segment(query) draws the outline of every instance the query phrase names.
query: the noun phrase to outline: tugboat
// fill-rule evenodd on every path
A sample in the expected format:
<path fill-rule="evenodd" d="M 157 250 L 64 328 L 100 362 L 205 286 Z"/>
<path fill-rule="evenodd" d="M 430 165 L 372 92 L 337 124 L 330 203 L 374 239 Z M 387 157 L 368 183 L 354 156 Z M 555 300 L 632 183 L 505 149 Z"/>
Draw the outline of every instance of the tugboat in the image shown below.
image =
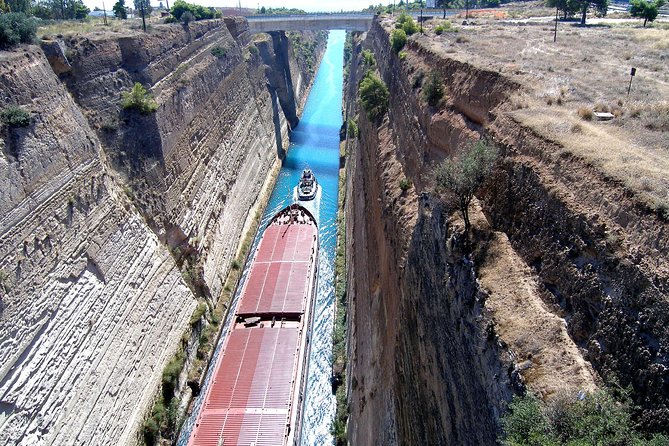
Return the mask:
<path fill-rule="evenodd" d="M 313 200 L 316 196 L 319 186 L 314 174 L 309 168 L 305 168 L 303 171 L 297 187 L 298 200 L 302 201 L 306 201 Z"/>

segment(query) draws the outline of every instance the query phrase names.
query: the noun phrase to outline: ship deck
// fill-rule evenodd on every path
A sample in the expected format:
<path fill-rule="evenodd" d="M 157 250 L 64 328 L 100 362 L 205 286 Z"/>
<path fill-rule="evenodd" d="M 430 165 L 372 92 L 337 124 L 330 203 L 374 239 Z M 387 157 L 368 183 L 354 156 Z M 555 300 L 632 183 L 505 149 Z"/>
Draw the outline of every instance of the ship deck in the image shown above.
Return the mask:
<path fill-rule="evenodd" d="M 266 229 L 256 252 L 249 275 L 242 291 L 232 327 L 228 333 L 211 378 L 202 408 L 188 445 L 216 446 L 245 445 L 265 446 L 286 445 L 294 437 L 299 410 L 293 407 L 300 398 L 301 387 L 304 377 L 306 341 L 312 297 L 314 291 L 317 250 L 317 228 L 314 221 L 308 220 L 301 223 L 271 224 Z"/>

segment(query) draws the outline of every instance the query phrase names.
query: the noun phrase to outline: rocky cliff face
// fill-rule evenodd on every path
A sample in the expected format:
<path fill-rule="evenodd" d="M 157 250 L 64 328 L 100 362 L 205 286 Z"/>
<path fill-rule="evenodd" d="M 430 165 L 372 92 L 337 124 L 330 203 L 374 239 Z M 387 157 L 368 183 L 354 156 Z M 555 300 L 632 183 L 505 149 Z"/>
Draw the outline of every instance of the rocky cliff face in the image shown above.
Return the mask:
<path fill-rule="evenodd" d="M 495 444 L 499 418 L 514 389 L 528 388 L 546 398 L 562 390 L 593 389 L 599 377 L 616 378 L 634 387 L 634 398 L 643 408 L 640 415 L 651 429 L 661 428 L 666 411 L 667 344 L 666 333 L 666 254 L 663 242 L 667 225 L 581 161 L 569 157 L 508 117 L 508 100 L 521 86 L 500 74 L 453 59 L 434 48 L 428 37 L 411 37 L 401 58 L 391 50 L 389 40 L 391 25 L 376 21 L 360 46 L 374 51 L 378 73 L 390 89 L 390 109 L 382 123 L 370 123 L 360 110 L 360 139 L 348 143 L 349 196 L 347 212 L 349 327 L 350 332 L 348 382 L 350 407 L 349 440 L 354 444 Z M 462 256 L 460 223 L 455 210 L 434 193 L 432 169 L 436 162 L 453 155 L 459 146 L 485 135 L 499 147 L 503 157 L 496 171 L 480 192 L 481 207 L 474 205 L 475 251 L 470 260 Z M 422 94 L 422 79 L 435 70 L 446 86 L 445 101 L 438 107 L 428 107 Z M 353 57 L 348 96 L 355 99 L 364 61 Z M 403 192 L 398 183 L 404 177 L 414 184 Z M 348 118 L 356 113 L 349 102 Z"/>
<path fill-rule="evenodd" d="M 144 416 L 158 388 L 164 366 L 176 350 L 197 302 L 192 290 L 207 292 L 216 300 L 249 212 L 271 168 L 278 162 L 289 127 L 274 89 L 268 88 L 267 67 L 251 42 L 244 20 L 219 21 L 160 27 L 147 35 L 81 37 L 64 41 L 67 51 L 50 45 L 45 53 L 34 46 L 0 54 L 0 108 L 15 103 L 32 113 L 29 127 L 2 128 L 0 146 L 0 444 L 126 444 L 134 442 Z M 120 110 L 120 93 L 129 90 L 134 82 L 142 82 L 155 96 L 160 109 L 154 114 L 145 116 Z M 293 81 L 305 87 L 293 94 L 296 111 L 305 97 L 311 74 L 300 72 L 289 45 L 286 56 Z M 210 51 L 215 45 L 224 48 L 225 55 L 216 58 Z"/>
<path fill-rule="evenodd" d="M 162 366 L 172 354 L 196 302 L 170 255 L 108 174 L 98 139 L 40 51 L 31 49 L 3 55 L 10 60 L 1 69 L 3 96 L 30 109 L 32 124 L 27 128 L 4 129 L 1 164 L 2 216 L 0 220 L 0 266 L 4 277 L 0 310 L 0 439 L 3 444 L 127 443 L 132 438 L 144 412 L 160 379 Z"/>

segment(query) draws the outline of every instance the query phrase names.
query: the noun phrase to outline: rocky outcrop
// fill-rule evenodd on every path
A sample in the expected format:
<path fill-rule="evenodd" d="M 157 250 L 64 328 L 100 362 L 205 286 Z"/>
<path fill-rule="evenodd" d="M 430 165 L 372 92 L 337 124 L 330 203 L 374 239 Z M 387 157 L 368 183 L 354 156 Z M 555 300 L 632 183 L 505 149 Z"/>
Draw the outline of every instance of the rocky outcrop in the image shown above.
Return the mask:
<path fill-rule="evenodd" d="M 3 129 L 1 168 L 0 266 L 4 278 L 0 292 L 0 442 L 4 444 L 120 444 L 131 441 L 160 381 L 162 368 L 175 349 L 196 302 L 168 252 L 108 174 L 97 137 L 39 50 L 32 49 L 3 54 L 9 61 L 0 68 L 2 97 L 31 111 L 31 125 L 25 128 Z"/>
<path fill-rule="evenodd" d="M 275 90 L 268 86 L 267 69 L 242 18 L 157 27 L 152 32 L 74 37 L 46 46 L 44 51 L 30 47 L 0 54 L 0 108 L 13 103 L 32 113 L 29 127 L 1 128 L 0 149 L 0 444 L 126 444 L 135 442 L 143 419 L 159 387 L 164 366 L 175 353 L 196 304 L 194 291 L 217 299 L 246 221 L 271 169 L 279 163 L 289 128 Z M 129 90 L 136 81 L 145 85 L 157 100 L 158 110 L 148 116 L 120 109 L 121 93 Z M 289 72 L 304 87 L 294 93 L 296 113 L 305 99 L 312 73 L 301 73 L 288 46 Z M 320 51 L 326 42 L 319 34 Z"/>
<path fill-rule="evenodd" d="M 348 385 L 350 409 L 349 440 L 356 444 L 373 444 L 380 438 L 384 444 L 495 444 L 499 417 L 513 391 L 526 387 L 546 398 L 562 390 L 593 389 L 600 378 L 617 379 L 624 385 L 632 385 L 635 402 L 642 407 L 638 415 L 648 430 L 666 429 L 667 387 L 667 304 L 666 223 L 637 201 L 618 184 L 513 120 L 508 99 L 522 87 L 503 75 L 450 57 L 427 36 L 411 36 L 401 59 L 389 46 L 390 25 L 376 20 L 363 45 L 374 52 L 380 76 L 389 87 L 391 100 L 387 118 L 378 126 L 359 112 L 360 139 L 348 147 L 355 152 L 347 161 L 349 183 L 347 236 L 348 250 L 349 348 Z M 479 193 L 482 208 L 474 207 L 474 251 L 470 264 L 458 247 L 458 218 L 455 210 L 434 196 L 432 165 L 454 154 L 459 146 L 483 135 L 499 147 L 503 159 Z M 430 72 L 436 72 L 445 85 L 445 98 L 437 108 L 426 105 L 421 86 Z M 356 58 L 350 72 L 349 99 L 355 98 L 363 62 Z M 398 182 L 405 177 L 414 184 L 402 193 Z M 355 113 L 348 105 L 349 119 Z"/>
<path fill-rule="evenodd" d="M 426 129 L 419 124 L 422 118 L 408 80 L 397 77 L 391 66 L 394 62 L 380 31 L 372 29 L 364 44 L 374 49 L 381 72 L 391 90 L 390 118 L 379 127 L 367 119 L 362 110 L 359 116 L 360 139 L 349 144 L 347 210 L 349 333 L 347 384 L 350 406 L 348 433 L 351 444 L 494 444 L 497 433 L 497 419 L 511 393 L 511 361 L 494 337 L 488 335 L 490 321 L 484 310 L 485 293 L 477 286 L 472 263 L 465 259 L 448 221 L 449 210 L 428 195 L 418 193 L 428 164 L 424 149 Z M 354 57 L 349 79 L 349 97 L 354 98 L 362 70 L 360 58 Z M 412 179 L 415 186 L 403 191 L 399 182 L 404 178 Z M 347 114 L 352 118 L 350 103 Z"/>
<path fill-rule="evenodd" d="M 192 22 L 188 27 L 176 26 L 161 28 L 160 32 L 99 41 L 85 38 L 69 42 L 72 53 L 72 71 L 65 79 L 71 92 L 97 130 L 115 167 L 128 177 L 137 206 L 161 240 L 181 252 L 197 252 L 197 268 L 202 268 L 206 289 L 215 300 L 219 295 L 249 210 L 256 200 L 264 179 L 282 154 L 290 124 L 297 125 L 297 114 L 306 98 L 306 88 L 293 91 L 292 82 L 279 89 L 273 85 L 271 73 L 280 72 L 302 85 L 309 85 L 312 74 L 296 72 L 289 46 L 282 47 L 281 55 L 264 60 L 257 49 L 265 46 L 262 37 L 258 46 L 252 43 L 246 20 L 229 18 L 224 21 Z M 160 106 L 156 113 L 148 116 L 120 110 L 120 92 L 129 90 L 134 82 L 142 83 L 151 90 Z M 313 35 L 320 38 L 319 49 L 324 50 L 325 41 L 322 35 Z M 217 58 L 211 50 L 216 47 L 221 49 Z"/>

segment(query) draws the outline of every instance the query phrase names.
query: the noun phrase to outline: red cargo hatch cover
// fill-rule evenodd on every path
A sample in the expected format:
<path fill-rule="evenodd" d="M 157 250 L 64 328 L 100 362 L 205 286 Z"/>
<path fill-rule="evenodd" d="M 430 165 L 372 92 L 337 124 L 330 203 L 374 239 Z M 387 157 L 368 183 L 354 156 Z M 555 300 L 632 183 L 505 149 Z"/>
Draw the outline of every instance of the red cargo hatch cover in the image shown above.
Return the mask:
<path fill-rule="evenodd" d="M 262 446 L 281 445 L 288 434 L 291 389 L 294 369 L 297 365 L 297 355 L 299 335 L 299 328 L 251 328 L 231 331 L 221 359 L 210 384 L 206 401 L 190 442 L 193 446 L 250 445 Z"/>
<path fill-rule="evenodd" d="M 310 277 L 309 271 L 310 257 L 315 254 L 316 226 L 304 224 L 292 224 L 290 225 L 271 225 L 266 229 L 242 295 L 237 314 L 242 316 L 246 315 L 275 313 L 292 314 L 303 314 Z"/>

